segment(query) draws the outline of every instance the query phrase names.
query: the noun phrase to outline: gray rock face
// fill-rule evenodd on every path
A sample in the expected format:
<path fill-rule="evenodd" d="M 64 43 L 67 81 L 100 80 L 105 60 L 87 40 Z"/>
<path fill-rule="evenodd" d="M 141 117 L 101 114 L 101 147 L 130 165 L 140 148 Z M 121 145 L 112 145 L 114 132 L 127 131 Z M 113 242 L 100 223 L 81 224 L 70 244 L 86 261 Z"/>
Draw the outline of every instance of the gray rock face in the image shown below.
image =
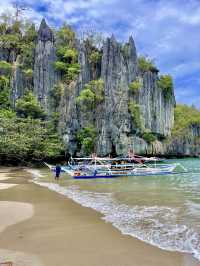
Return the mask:
<path fill-rule="evenodd" d="M 80 65 L 81 71 L 76 81 L 69 84 L 69 86 L 65 85 L 65 91 L 64 95 L 61 100 L 60 108 L 60 117 L 59 128 L 60 132 L 63 137 L 66 146 L 68 151 L 73 154 L 77 151 L 77 147 L 76 134 L 81 127 L 87 126 L 91 122 L 87 115 L 82 112 L 79 109 L 76 104 L 76 98 L 84 87 L 91 79 L 91 67 L 89 62 L 88 57 L 87 51 L 85 43 L 80 43 L 78 40 L 76 45 L 78 52 L 78 61 Z M 93 116 L 91 113 L 89 117 Z"/>
<path fill-rule="evenodd" d="M 139 96 L 138 103 L 140 105 L 140 109 L 142 117 L 142 121 L 145 129 L 157 134 L 165 136 L 169 136 L 174 123 L 174 112 L 175 98 L 173 93 L 168 99 L 165 95 L 163 91 L 157 87 L 158 74 L 156 72 L 152 72 L 148 71 L 141 77 L 143 85 L 139 92 Z"/>
<path fill-rule="evenodd" d="M 118 155 L 127 153 L 129 142 L 128 136 L 131 132 L 131 127 L 130 116 L 128 110 L 128 101 L 129 83 L 136 78 L 137 68 L 137 58 L 135 46 L 132 37 L 124 47 L 115 40 L 113 35 L 112 38 L 108 38 L 104 44 L 103 49 L 102 66 L 101 77 L 105 83 L 105 102 L 103 108 L 103 114 L 101 118 L 98 117 L 100 134 L 97 144 L 97 154 L 104 155 L 112 153 L 117 153 Z"/>
<path fill-rule="evenodd" d="M 43 19 L 38 32 L 38 37 L 36 46 L 35 50 L 34 73 L 34 92 L 36 96 L 37 96 L 39 101 L 45 109 L 45 110 L 49 112 L 49 99 L 48 101 L 50 91 L 53 87 L 58 79 L 58 74 L 55 72 L 54 67 L 54 63 L 56 60 L 55 47 L 54 43 L 54 39 L 52 30 L 48 27 L 45 21 Z"/>
<path fill-rule="evenodd" d="M 84 85 L 93 79 L 91 72 L 91 65 L 88 59 L 87 45 L 78 43 L 79 61 L 81 68 L 81 72 L 75 85 L 73 83 L 73 89 L 66 88 L 66 93 L 62 101 L 62 115 L 60 125 L 68 151 L 73 154 L 77 151 L 76 140 L 76 133 L 82 128 L 92 125 L 96 128 L 97 136 L 95 149 L 98 154 L 102 156 L 110 154 L 127 155 L 128 150 L 132 149 L 139 154 L 163 154 L 163 147 L 161 142 L 157 141 L 152 144 L 146 143 L 142 138 L 135 135 L 137 131 L 131 117 L 128 108 L 129 101 L 133 96 L 130 95 L 129 84 L 137 78 L 141 80 L 143 85 L 138 94 L 134 99 L 136 103 L 140 105 L 140 118 L 143 124 L 143 129 L 164 136 L 170 135 L 174 119 L 174 103 L 175 105 L 174 94 L 170 99 L 166 99 L 162 91 L 157 88 L 158 73 L 154 72 L 146 72 L 143 76 L 139 73 L 138 69 L 136 48 L 132 36 L 127 44 L 122 45 L 115 40 L 114 36 L 106 40 L 103 46 L 103 52 L 101 66 L 101 73 L 100 77 L 104 82 L 104 100 L 102 104 L 97 105 L 93 111 L 89 110 L 82 111 L 76 104 L 76 98 L 84 87 Z M 68 89 L 72 92 L 67 93 Z"/>
<path fill-rule="evenodd" d="M 12 105 L 14 108 L 17 99 L 23 96 L 26 90 L 32 90 L 33 88 L 33 79 L 31 78 L 26 77 L 22 70 L 19 66 L 19 56 L 18 56 L 16 61 L 14 64 L 11 80 L 11 97 Z"/>
<path fill-rule="evenodd" d="M 16 61 L 18 55 L 15 50 L 10 49 L 0 48 L 0 61 L 3 60 L 1 61 L 6 61 L 12 63 Z"/>
<path fill-rule="evenodd" d="M 10 94 L 12 106 L 15 106 L 15 103 L 17 99 L 23 95 L 26 88 L 30 89 L 31 85 L 32 85 L 32 81 L 29 80 L 25 78 L 25 77 L 19 66 L 20 56 L 21 55 L 17 54 L 15 50 L 0 48 L 0 61 L 4 61 L 8 62 L 12 64 L 13 68 L 11 75 L 11 79 L 10 83 L 11 89 L 11 96 Z M 0 70 L 0 74 L 6 74 L 4 72 Z"/>
<path fill-rule="evenodd" d="M 46 41 L 54 42 L 54 37 L 53 33 L 51 29 L 46 23 L 45 19 L 42 19 L 38 33 L 38 40 L 42 41 L 43 42 L 48 42 Z"/>
<path fill-rule="evenodd" d="M 60 133 L 63 137 L 63 139 L 67 149 L 67 151 L 73 154 L 75 153 L 77 149 L 76 134 L 80 126 L 78 120 L 78 115 L 77 108 L 75 102 L 76 96 L 77 96 L 76 92 L 78 89 L 78 83 L 76 82 L 71 82 L 69 86 L 65 88 L 65 92 L 64 95 L 61 100 L 60 109 L 60 114 L 59 129 Z"/>
<path fill-rule="evenodd" d="M 5 61 L 10 62 L 10 54 L 8 50 L 9 49 L 6 49 L 0 48 L 0 61 Z"/>
<path fill-rule="evenodd" d="M 181 137 L 174 138 L 168 143 L 167 144 L 165 148 L 165 153 L 172 156 L 199 156 L 200 154 L 200 125 L 193 125 L 189 128 L 188 129 L 188 133 Z"/>

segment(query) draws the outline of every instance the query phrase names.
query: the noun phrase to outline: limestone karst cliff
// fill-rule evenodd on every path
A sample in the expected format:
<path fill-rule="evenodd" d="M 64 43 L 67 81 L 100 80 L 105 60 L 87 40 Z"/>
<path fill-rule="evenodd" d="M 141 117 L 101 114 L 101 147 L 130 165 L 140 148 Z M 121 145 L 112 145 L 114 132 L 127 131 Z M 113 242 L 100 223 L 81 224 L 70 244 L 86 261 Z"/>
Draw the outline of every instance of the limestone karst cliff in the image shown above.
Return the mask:
<path fill-rule="evenodd" d="M 108 154 L 119 155 L 127 155 L 129 148 L 140 154 L 175 154 L 175 150 L 181 154 L 194 153 L 195 146 L 194 137 L 190 139 L 191 147 L 188 151 L 185 147 L 185 140 L 175 139 L 170 144 L 166 144 L 171 135 L 174 124 L 174 113 L 175 99 L 173 89 L 167 91 L 159 85 L 160 79 L 159 70 L 155 67 L 141 68 L 134 41 L 131 36 L 126 44 L 119 43 L 113 36 L 104 40 L 102 47 L 98 49 L 90 44 L 89 40 L 70 39 L 65 37 L 60 50 L 58 48 L 60 44 L 58 38 L 43 19 L 40 26 L 32 41 L 33 49 L 31 62 L 29 71 L 22 69 L 23 57 L 19 52 L 4 49 L 0 49 L 0 59 L 13 63 L 11 82 L 11 96 L 14 107 L 17 99 L 23 96 L 26 90 L 32 90 L 40 103 L 48 114 L 48 118 L 56 112 L 58 121 L 58 130 L 64 140 L 66 151 L 72 154 L 85 154 L 89 152 L 84 149 L 85 144 L 81 141 L 81 137 L 85 139 L 93 152 L 103 156 Z M 62 92 L 57 98 L 51 95 L 57 85 Z M 199 136 L 199 129 L 193 127 L 191 134 Z M 56 63 L 60 55 L 61 62 Z M 59 54 L 64 50 L 64 56 Z M 32 71 L 32 75 L 26 74 Z M 74 35 L 69 32 L 69 36 Z"/>
<path fill-rule="evenodd" d="M 174 137 L 171 142 L 166 145 L 166 153 L 172 156 L 180 157 L 185 156 L 199 156 L 200 152 L 200 127 L 199 123 L 198 125 L 189 126 L 187 134 L 183 135 L 185 136 L 178 137 Z"/>
<path fill-rule="evenodd" d="M 52 31 L 46 23 L 44 19 L 43 19 L 40 26 L 38 33 L 35 50 L 34 63 L 34 70 L 33 74 L 34 86 L 34 92 L 38 99 L 47 111 L 49 109 L 48 107 L 49 103 L 48 101 L 50 89 L 54 86 L 57 80 L 58 73 L 55 72 L 54 67 L 54 63 L 56 59 L 54 36 Z"/>
<path fill-rule="evenodd" d="M 71 84 L 66 91 L 62 103 L 61 128 L 66 144 L 70 153 L 74 153 L 77 149 L 76 134 L 80 129 L 94 125 L 97 131 L 95 147 L 96 152 L 100 155 L 114 154 L 121 155 L 127 154 L 128 149 L 132 149 L 140 153 L 163 153 L 162 146 L 159 141 L 153 144 L 149 144 L 141 138 L 142 132 L 146 131 L 151 132 L 159 137 L 165 137 L 170 135 L 173 124 L 173 113 L 175 101 L 173 93 L 170 98 L 166 98 L 163 92 L 157 87 L 158 71 L 140 73 L 137 60 L 137 54 L 133 38 L 131 37 L 125 45 L 118 43 L 113 36 L 105 41 L 102 49 L 101 70 L 96 79 L 101 79 L 104 83 L 104 97 L 103 101 L 91 110 L 84 111 L 76 106 L 76 98 L 84 88 L 84 85 L 91 81 L 89 73 L 91 67 L 87 57 L 87 51 L 84 44 L 78 47 L 79 55 L 79 61 L 81 68 L 77 83 Z M 134 104 L 139 106 L 139 113 L 142 129 L 139 129 L 135 123 L 129 109 L 129 102 L 134 100 Z M 130 92 L 129 84 L 139 78 L 142 84 L 138 92 L 134 96 Z"/>

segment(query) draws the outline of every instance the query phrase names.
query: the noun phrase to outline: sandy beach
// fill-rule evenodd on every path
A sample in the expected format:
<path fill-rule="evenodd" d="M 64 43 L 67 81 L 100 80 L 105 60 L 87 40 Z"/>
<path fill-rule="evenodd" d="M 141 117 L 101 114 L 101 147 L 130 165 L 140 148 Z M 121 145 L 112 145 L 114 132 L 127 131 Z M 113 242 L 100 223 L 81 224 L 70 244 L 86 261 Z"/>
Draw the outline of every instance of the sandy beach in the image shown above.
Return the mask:
<path fill-rule="evenodd" d="M 53 266 L 57 265 L 68 266 L 161 266 L 199 266 L 200 263 L 187 254 L 175 252 L 170 252 L 162 250 L 147 244 L 132 237 L 122 235 L 121 233 L 110 224 L 102 220 L 100 215 L 91 209 L 82 207 L 65 197 L 49 190 L 36 185 L 29 181 L 32 175 L 24 171 L 13 171 L 6 173 L 0 173 L 0 188 L 2 184 L 0 192 L 0 263 L 7 261 L 12 261 L 14 266 Z M 13 183 L 15 186 L 5 186 Z"/>

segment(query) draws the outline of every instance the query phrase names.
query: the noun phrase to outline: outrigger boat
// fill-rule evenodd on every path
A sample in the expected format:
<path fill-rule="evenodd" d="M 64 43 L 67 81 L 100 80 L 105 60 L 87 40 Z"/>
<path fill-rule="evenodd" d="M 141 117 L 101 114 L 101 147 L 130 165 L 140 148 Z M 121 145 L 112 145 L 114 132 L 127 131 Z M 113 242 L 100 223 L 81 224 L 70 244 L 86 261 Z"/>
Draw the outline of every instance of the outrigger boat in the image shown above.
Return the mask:
<path fill-rule="evenodd" d="M 173 164 L 157 164 L 147 165 L 142 163 L 138 163 L 138 161 L 134 161 L 133 158 L 105 158 L 93 157 L 89 158 L 73 158 L 69 161 L 68 165 L 61 167 L 62 171 L 66 173 L 76 179 L 81 179 L 104 178 L 113 178 L 125 176 L 138 176 L 157 175 L 161 175 L 177 173 L 175 172 L 176 168 L 181 167 L 185 173 L 186 169 L 180 164 L 175 163 Z M 55 167 L 45 163 L 50 169 L 54 171 Z"/>

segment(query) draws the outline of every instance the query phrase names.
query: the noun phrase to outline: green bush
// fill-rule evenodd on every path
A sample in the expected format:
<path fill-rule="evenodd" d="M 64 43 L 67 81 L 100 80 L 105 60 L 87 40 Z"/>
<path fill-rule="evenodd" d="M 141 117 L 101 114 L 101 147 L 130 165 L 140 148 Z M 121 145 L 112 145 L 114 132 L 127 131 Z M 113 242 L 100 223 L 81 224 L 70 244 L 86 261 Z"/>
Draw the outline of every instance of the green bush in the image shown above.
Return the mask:
<path fill-rule="evenodd" d="M 88 88 L 86 88 L 82 90 L 80 94 L 76 99 L 76 103 L 82 106 L 85 106 L 86 108 L 90 108 L 90 109 L 94 107 L 95 98 L 95 94 Z"/>
<path fill-rule="evenodd" d="M 69 65 L 69 66 L 67 70 L 66 76 L 67 80 L 71 81 L 76 79 L 77 76 L 80 72 L 80 65 L 77 63 L 76 63 Z"/>
<path fill-rule="evenodd" d="M 34 63 L 34 54 L 35 42 L 37 37 L 37 33 L 35 27 L 35 25 L 33 24 L 28 23 L 25 28 L 24 31 L 23 37 L 20 46 L 20 58 L 21 68 L 25 71 L 25 75 L 27 72 L 27 77 L 32 79 L 30 71 L 31 69 L 33 72 Z"/>
<path fill-rule="evenodd" d="M 16 114 L 13 110 L 9 109 L 0 109 L 0 119 L 7 119 L 16 118 Z"/>
<path fill-rule="evenodd" d="M 31 78 L 33 77 L 33 70 L 31 69 L 26 69 L 23 71 L 26 77 L 30 79 Z"/>
<path fill-rule="evenodd" d="M 20 65 L 21 63 L 20 67 L 24 70 L 26 71 L 28 69 L 32 69 L 33 71 L 34 59 L 34 43 L 28 43 L 30 44 L 25 43 L 20 46 L 21 50 L 20 55 Z"/>
<path fill-rule="evenodd" d="M 172 97 L 173 93 L 173 80 L 171 76 L 169 75 L 161 75 L 159 78 L 159 80 L 157 82 L 158 87 L 163 91 L 164 95 L 167 99 L 170 99 Z"/>
<path fill-rule="evenodd" d="M 11 64 L 5 61 L 0 61 L 0 70 L 4 72 L 5 75 L 10 75 L 11 74 L 12 66 Z"/>
<path fill-rule="evenodd" d="M 0 75 L 0 90 L 3 90 L 4 88 L 9 86 L 9 78 L 8 77 L 4 75 Z"/>
<path fill-rule="evenodd" d="M 152 60 L 147 58 L 143 56 L 140 56 L 138 59 L 138 66 L 140 71 L 144 73 L 145 72 L 150 71 L 154 72 L 155 71 L 157 72 L 158 70 L 155 65 L 153 61 Z"/>
<path fill-rule="evenodd" d="M 135 94 L 142 88 L 142 82 L 141 81 L 137 79 L 138 80 L 136 80 L 129 84 L 129 88 L 132 93 Z"/>
<path fill-rule="evenodd" d="M 101 53 L 98 51 L 93 50 L 89 57 L 89 61 L 90 63 L 97 64 L 101 59 Z"/>
<path fill-rule="evenodd" d="M 0 115 L 0 159 L 4 161 L 9 160 L 15 161 L 17 159 L 22 162 L 27 161 L 43 160 L 49 158 L 54 158 L 59 157 L 63 149 L 63 145 L 61 140 L 57 134 L 53 130 L 53 128 L 50 122 L 41 122 L 40 120 L 28 119 L 21 119 L 14 117 L 8 117 L 7 115 L 4 117 Z"/>
<path fill-rule="evenodd" d="M 143 133 L 142 137 L 146 142 L 150 144 L 151 143 L 155 141 L 157 139 L 155 135 L 151 132 L 147 132 Z"/>
<path fill-rule="evenodd" d="M 52 112 L 51 115 L 51 120 L 53 125 L 55 129 L 56 131 L 59 123 L 60 113 L 58 112 Z"/>
<path fill-rule="evenodd" d="M 67 44 L 71 46 L 73 46 L 75 41 L 75 33 L 72 28 L 68 25 L 64 24 L 57 32 L 56 34 L 57 36 L 57 42 L 58 44 L 63 46 Z"/>
<path fill-rule="evenodd" d="M 57 57 L 61 60 L 62 60 L 66 63 L 73 63 L 77 61 L 77 58 L 78 54 L 76 49 L 72 48 L 68 48 L 68 46 L 59 46 L 57 49 L 56 54 L 57 52 Z"/>
<path fill-rule="evenodd" d="M 37 33 L 34 23 L 26 23 L 26 24 L 23 37 L 23 41 L 24 43 L 29 44 L 35 42 L 37 38 Z"/>
<path fill-rule="evenodd" d="M 64 94 L 64 84 L 60 82 L 55 85 L 54 86 L 50 91 L 49 93 L 51 100 L 53 109 L 55 110 L 59 105 L 61 98 Z"/>
<path fill-rule="evenodd" d="M 36 98 L 32 93 L 33 92 L 27 92 L 23 97 L 17 100 L 16 105 L 16 111 L 19 117 L 26 118 L 31 117 L 29 118 L 38 119 L 44 119 L 46 116 L 45 112 L 38 102 Z"/>
<path fill-rule="evenodd" d="M 57 60 L 54 65 L 56 70 L 61 72 L 62 76 L 62 81 L 67 83 L 67 84 L 76 79 L 78 75 L 80 72 L 80 66 L 78 63 L 78 52 L 75 47 L 75 34 L 69 26 L 65 25 L 57 32 L 56 52 L 57 56 Z"/>
<path fill-rule="evenodd" d="M 137 129 L 141 130 L 142 128 L 141 116 L 140 111 L 140 106 L 135 103 L 135 101 L 131 100 L 130 99 L 128 106 L 129 111 L 131 115 L 133 122 L 136 128 Z"/>
<path fill-rule="evenodd" d="M 62 81 L 67 83 L 68 84 L 72 81 L 76 79 L 78 74 L 80 73 L 80 66 L 78 63 L 78 52 L 76 48 L 75 47 L 75 34 L 69 26 L 65 25 L 57 32 L 56 51 L 57 56 L 57 60 L 55 63 L 55 68 L 56 70 L 61 72 L 62 76 Z"/>
<path fill-rule="evenodd" d="M 79 96 L 77 97 L 76 101 L 79 105 L 84 106 L 84 105 L 88 108 L 93 108 L 97 105 L 101 103 L 104 99 L 104 81 L 101 79 L 97 80 L 93 80 L 86 84 L 84 88 L 81 92 Z"/>
<path fill-rule="evenodd" d="M 10 107 L 10 93 L 9 89 L 5 88 L 6 89 L 0 90 L 0 108 L 4 108 L 6 109 Z"/>
<path fill-rule="evenodd" d="M 66 74 L 68 69 L 68 68 L 67 64 L 61 61 L 56 61 L 54 64 L 56 70 L 62 72 L 60 73 Z"/>
<path fill-rule="evenodd" d="M 77 139 L 79 144 L 83 149 L 84 153 L 85 152 L 87 156 L 88 155 L 93 152 L 94 148 L 95 141 L 96 137 L 96 130 L 93 126 L 89 126 L 89 127 L 82 128 L 77 134 Z"/>
<path fill-rule="evenodd" d="M 77 57 L 78 55 L 77 50 L 73 48 L 74 49 L 67 49 L 63 56 L 65 59 L 73 63 L 77 61 Z"/>
<path fill-rule="evenodd" d="M 6 109 L 10 107 L 10 82 L 8 77 L 3 75 L 0 75 L 0 108 L 4 108 Z"/>
<path fill-rule="evenodd" d="M 21 38 L 22 38 L 21 34 L 3 34 L 5 35 L 0 35 L 0 40 L 1 46 L 3 49 L 7 49 L 11 50 L 9 49 L 18 50 L 16 51 L 20 50 L 21 42 Z"/>

